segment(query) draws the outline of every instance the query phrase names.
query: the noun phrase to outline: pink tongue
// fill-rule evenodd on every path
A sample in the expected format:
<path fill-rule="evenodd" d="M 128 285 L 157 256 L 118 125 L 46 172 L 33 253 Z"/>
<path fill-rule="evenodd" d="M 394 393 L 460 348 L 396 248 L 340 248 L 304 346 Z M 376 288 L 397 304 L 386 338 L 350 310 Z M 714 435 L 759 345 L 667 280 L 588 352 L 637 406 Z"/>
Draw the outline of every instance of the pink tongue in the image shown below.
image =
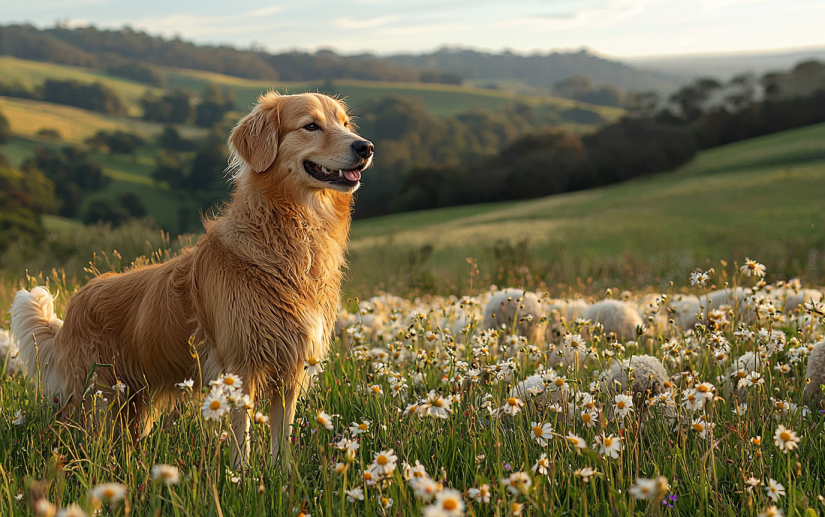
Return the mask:
<path fill-rule="evenodd" d="M 344 176 L 350 181 L 356 181 L 360 180 L 361 176 L 361 172 L 358 170 L 346 170 L 348 171 L 344 171 Z"/>

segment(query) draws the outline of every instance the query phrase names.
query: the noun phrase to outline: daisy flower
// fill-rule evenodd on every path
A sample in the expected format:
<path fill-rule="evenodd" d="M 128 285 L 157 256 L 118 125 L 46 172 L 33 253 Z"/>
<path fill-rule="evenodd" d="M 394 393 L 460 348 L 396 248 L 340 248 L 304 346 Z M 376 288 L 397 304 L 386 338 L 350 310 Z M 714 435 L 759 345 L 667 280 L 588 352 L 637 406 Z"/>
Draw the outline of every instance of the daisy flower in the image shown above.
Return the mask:
<path fill-rule="evenodd" d="M 615 413 L 619 418 L 623 418 L 627 416 L 633 409 L 633 404 L 632 397 L 628 395 L 624 394 L 620 394 L 615 396 Z"/>
<path fill-rule="evenodd" d="M 543 447 L 547 445 L 547 441 L 551 439 L 553 430 L 551 424 L 545 422 L 544 424 L 535 422 L 531 422 L 531 436 L 539 445 Z"/>
<path fill-rule="evenodd" d="M 705 438 L 708 430 L 712 429 L 713 425 L 706 422 L 703 417 L 699 417 L 701 418 L 696 419 L 692 422 L 691 426 L 694 431 L 698 433 L 701 438 Z"/>
<path fill-rule="evenodd" d="M 521 409 L 524 404 L 521 400 L 515 397 L 509 397 L 506 401 L 504 405 L 499 409 L 500 412 L 506 414 L 513 416 L 519 413 Z"/>
<path fill-rule="evenodd" d="M 514 472 L 510 477 L 502 480 L 502 484 L 506 486 L 507 490 L 514 494 L 522 493 L 526 494 L 529 490 L 532 484 L 532 480 L 528 474 L 524 472 Z"/>
<path fill-rule="evenodd" d="M 784 515 L 781 509 L 774 505 L 767 508 L 757 516 L 760 517 L 783 517 Z"/>
<path fill-rule="evenodd" d="M 593 427 L 598 421 L 598 413 L 594 410 L 586 410 L 581 413 L 581 418 L 584 425 L 588 428 Z"/>
<path fill-rule="evenodd" d="M 788 453 L 798 446 L 800 439 L 794 431 L 786 429 L 783 425 L 779 425 L 774 435 L 774 444 L 783 452 Z"/>
<path fill-rule="evenodd" d="M 622 450 L 621 439 L 620 437 L 616 437 L 611 434 L 610 436 L 606 436 L 603 434 L 595 439 L 593 446 L 594 449 L 597 449 L 600 454 L 606 455 L 614 459 L 618 458 L 619 454 Z"/>
<path fill-rule="evenodd" d="M 182 382 L 177 384 L 177 385 L 180 389 L 184 391 L 188 390 L 191 391 L 194 385 L 194 383 L 193 379 L 187 379 Z"/>
<path fill-rule="evenodd" d="M 575 471 L 574 475 L 582 478 L 583 483 L 588 483 L 591 477 L 596 474 L 597 471 L 589 467 L 585 467 Z"/>
<path fill-rule="evenodd" d="M 229 402 L 221 390 L 213 390 L 205 397 L 202 406 L 202 412 L 205 419 L 210 420 L 218 420 L 229 411 Z"/>
<path fill-rule="evenodd" d="M 767 496 L 775 502 L 779 500 L 780 497 L 786 495 L 785 487 L 774 479 L 770 478 L 768 484 L 764 487 Z"/>
<path fill-rule="evenodd" d="M 359 487 L 356 487 L 350 490 L 344 490 L 348 501 L 351 503 L 355 502 L 356 500 L 360 501 L 364 501 L 364 496 L 363 489 Z"/>
<path fill-rule="evenodd" d="M 104 502 L 112 503 L 116 503 L 124 499 L 126 492 L 126 488 L 124 485 L 117 483 L 104 483 L 97 486 L 91 490 L 91 496 Z"/>
<path fill-rule="evenodd" d="M 376 453 L 373 463 L 374 470 L 385 476 L 390 475 L 395 469 L 398 458 L 394 453 L 394 449 L 389 449 L 389 450 Z"/>
<path fill-rule="evenodd" d="M 415 478 L 415 477 L 410 480 L 410 484 L 413 489 L 415 495 L 420 501 L 425 502 L 431 501 L 438 491 L 439 492 L 443 488 L 441 484 L 427 477 L 421 477 Z"/>
<path fill-rule="evenodd" d="M 667 490 L 667 482 L 665 478 L 660 476 L 661 477 L 655 479 L 639 478 L 636 481 L 631 487 L 629 491 L 632 497 L 638 500 L 647 499 L 651 499 Z"/>
<path fill-rule="evenodd" d="M 62 509 L 57 513 L 57 517 L 85 517 L 87 515 L 80 505 L 76 503 L 71 503 Z"/>
<path fill-rule="evenodd" d="M 117 381 L 117 383 L 116 384 L 112 386 L 112 389 L 122 394 L 126 392 L 127 386 L 121 381 Z"/>
<path fill-rule="evenodd" d="M 332 417 L 328 414 L 323 411 L 318 413 L 316 419 L 316 423 L 328 430 L 332 430 L 333 428 L 332 421 Z"/>
<path fill-rule="evenodd" d="M 464 504 L 461 492 L 453 489 L 445 489 L 438 492 L 435 496 L 435 500 L 431 506 L 424 508 L 423 513 L 423 517 L 448 516 L 460 516 L 464 515 Z"/>
<path fill-rule="evenodd" d="M 178 483 L 180 479 L 178 468 L 167 464 L 157 464 L 152 467 L 151 472 L 151 476 L 154 481 L 162 481 L 167 485 L 174 485 Z"/>
<path fill-rule="evenodd" d="M 587 444 L 585 440 L 578 436 L 570 432 L 567 437 L 568 442 L 575 447 L 577 453 L 580 453 L 580 451 L 587 448 Z"/>
<path fill-rule="evenodd" d="M 473 501 L 485 503 L 489 503 L 491 498 L 491 490 L 489 484 L 485 484 L 477 488 L 470 488 L 468 491 L 468 495 Z"/>
<path fill-rule="evenodd" d="M 313 357 L 306 359 L 304 365 L 308 376 L 312 377 L 322 372 L 323 370 L 322 363 L 320 359 Z"/>
<path fill-rule="evenodd" d="M 765 276 L 766 267 L 759 263 L 746 257 L 744 265 L 740 267 L 741 273 L 749 277 L 753 276 L 760 278 Z"/>
<path fill-rule="evenodd" d="M 428 394 L 426 399 L 419 407 L 417 411 L 423 416 L 431 416 L 436 418 L 447 419 L 450 411 L 451 400 L 440 396 L 435 390 L 431 390 Z"/>
<path fill-rule="evenodd" d="M 230 373 L 228 373 L 221 376 L 217 381 L 212 382 L 217 384 L 231 390 L 240 390 L 242 386 L 242 381 L 240 376 Z"/>
<path fill-rule="evenodd" d="M 376 384 L 369 387 L 369 390 L 372 394 L 377 395 L 383 395 L 383 389 L 381 385 Z"/>
<path fill-rule="evenodd" d="M 359 424 L 355 422 L 352 423 L 349 428 L 349 431 L 355 436 L 369 432 L 369 426 L 371 422 L 367 420 L 365 420 Z"/>
<path fill-rule="evenodd" d="M 534 473 L 543 475 L 547 474 L 547 470 L 550 465 L 550 461 L 547 457 L 545 453 L 542 453 L 540 457 L 532 468 Z"/>

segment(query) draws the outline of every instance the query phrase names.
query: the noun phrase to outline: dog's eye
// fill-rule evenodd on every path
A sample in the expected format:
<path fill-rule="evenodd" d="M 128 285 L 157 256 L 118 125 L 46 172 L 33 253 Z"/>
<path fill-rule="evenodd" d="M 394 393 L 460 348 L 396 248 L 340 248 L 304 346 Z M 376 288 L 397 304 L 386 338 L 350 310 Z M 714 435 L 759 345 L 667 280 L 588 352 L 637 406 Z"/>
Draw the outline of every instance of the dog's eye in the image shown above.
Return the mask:
<path fill-rule="evenodd" d="M 319 130 L 322 128 L 313 122 L 302 127 L 305 129 L 309 131 L 314 131 Z"/>

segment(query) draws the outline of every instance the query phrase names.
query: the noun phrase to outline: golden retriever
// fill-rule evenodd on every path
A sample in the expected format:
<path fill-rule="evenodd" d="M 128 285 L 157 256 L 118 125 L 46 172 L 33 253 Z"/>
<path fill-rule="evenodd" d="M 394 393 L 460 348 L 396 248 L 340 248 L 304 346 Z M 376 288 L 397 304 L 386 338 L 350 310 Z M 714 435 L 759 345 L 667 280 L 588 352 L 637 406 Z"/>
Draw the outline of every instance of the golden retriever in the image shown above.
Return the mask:
<path fill-rule="evenodd" d="M 127 422 L 133 435 L 146 434 L 151 428 L 153 416 L 146 408 L 167 404 L 181 392 L 175 384 L 198 376 L 199 366 L 189 347 L 190 338 L 196 344 L 204 383 L 226 372 L 240 375 L 244 393 L 253 398 L 262 391 L 271 395 L 272 458 L 278 459 L 279 442 L 293 421 L 297 398 L 305 380 L 304 361 L 325 356 L 331 339 L 340 292 L 354 191 L 360 186 L 361 172 L 371 164 L 374 147 L 355 132 L 346 109 L 338 100 L 319 94 L 280 95 L 270 92 L 233 128 L 228 142 L 236 169 L 231 202 L 218 217 L 204 222 L 206 232 L 195 245 L 168 262 L 95 278 L 71 297 L 63 322 L 54 316 L 52 295 L 42 287 L 16 293 L 12 309 L 11 329 L 29 376 L 38 376 L 43 388 L 62 403 L 89 403 L 89 393 L 101 388 L 108 397 L 116 397 L 112 386 L 121 381 L 131 395 Z M 232 425 L 237 440 L 234 457 L 243 465 L 248 454 L 248 413 L 235 410 Z M 95 363 L 96 387 L 84 393 L 85 382 Z"/>

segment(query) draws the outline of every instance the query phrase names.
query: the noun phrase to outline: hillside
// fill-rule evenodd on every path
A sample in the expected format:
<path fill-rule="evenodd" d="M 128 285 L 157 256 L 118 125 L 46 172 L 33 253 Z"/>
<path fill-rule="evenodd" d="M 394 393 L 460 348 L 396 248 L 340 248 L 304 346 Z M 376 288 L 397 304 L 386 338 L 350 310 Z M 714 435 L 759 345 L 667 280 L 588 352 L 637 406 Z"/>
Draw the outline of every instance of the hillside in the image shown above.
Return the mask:
<path fill-rule="evenodd" d="M 351 282 L 355 293 L 382 280 L 386 286 L 426 271 L 443 284 L 467 282 L 465 257 L 474 257 L 487 266 L 487 273 L 494 274 L 491 266 L 512 260 L 550 275 L 545 281 L 573 283 L 596 272 L 609 277 L 634 265 L 651 280 L 661 275 L 686 274 L 701 261 L 711 258 L 711 266 L 721 259 L 741 261 L 746 255 L 776 264 L 783 274 L 800 275 L 808 265 L 811 274 L 824 275 L 825 269 L 819 258 L 825 253 L 825 146 L 825 123 L 741 142 L 700 153 L 696 159 L 678 171 L 610 187 L 522 202 L 475 205 L 387 216 L 357 222 L 353 225 Z M 622 282 L 632 281 L 636 272 L 628 272 Z"/>
<path fill-rule="evenodd" d="M 258 80 L 298 82 L 351 79 L 373 81 L 412 82 L 451 82 L 462 79 L 487 81 L 501 85 L 510 80 L 513 87 L 529 86 L 546 90 L 559 81 L 578 75 L 587 75 L 597 84 L 611 84 L 627 89 L 669 91 L 679 84 L 671 76 L 658 72 L 641 71 L 625 64 L 582 52 L 521 55 L 508 52 L 494 54 L 465 50 L 442 49 L 432 54 L 419 56 L 401 55 L 384 58 L 368 54 L 345 56 L 324 49 L 313 53 L 295 52 L 271 54 L 259 49 L 243 50 L 225 46 L 198 45 L 179 39 L 165 39 L 127 28 L 116 30 L 100 30 L 93 27 L 69 28 L 60 26 L 41 30 L 31 26 L 11 25 L 0 28 L 0 55 L 106 70 L 111 68 L 137 62 L 160 67 L 187 68 Z"/>

